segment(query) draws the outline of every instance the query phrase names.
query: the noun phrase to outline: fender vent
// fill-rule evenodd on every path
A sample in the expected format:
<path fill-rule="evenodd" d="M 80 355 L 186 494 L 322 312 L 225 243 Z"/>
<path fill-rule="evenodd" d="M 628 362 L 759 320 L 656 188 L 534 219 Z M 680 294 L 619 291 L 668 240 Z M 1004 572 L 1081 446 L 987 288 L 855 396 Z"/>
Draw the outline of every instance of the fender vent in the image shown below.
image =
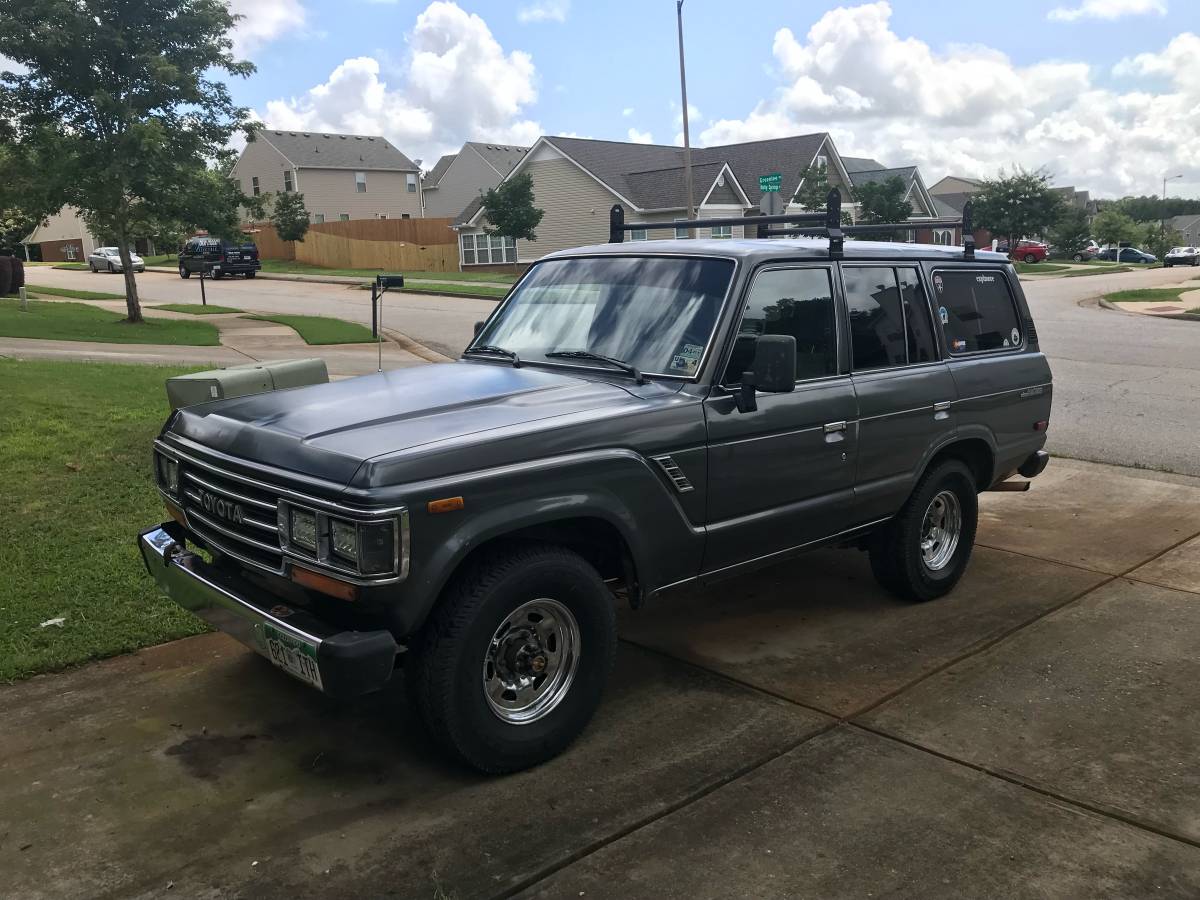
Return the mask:
<path fill-rule="evenodd" d="M 694 486 L 670 455 L 652 457 L 659 465 L 678 491 L 684 493 L 694 490 Z"/>
<path fill-rule="evenodd" d="M 1025 317 L 1024 322 L 1027 340 L 1027 343 L 1032 344 L 1038 343 L 1038 338 L 1036 329 L 1033 321 L 1031 317 Z"/>

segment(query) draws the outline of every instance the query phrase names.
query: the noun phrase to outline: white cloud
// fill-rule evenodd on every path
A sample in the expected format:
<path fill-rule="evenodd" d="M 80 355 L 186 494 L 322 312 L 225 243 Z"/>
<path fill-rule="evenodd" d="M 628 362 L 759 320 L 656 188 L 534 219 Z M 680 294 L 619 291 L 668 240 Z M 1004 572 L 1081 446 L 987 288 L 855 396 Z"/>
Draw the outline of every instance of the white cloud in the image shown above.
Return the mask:
<path fill-rule="evenodd" d="M 948 173 L 988 177 L 1014 165 L 1050 171 L 1058 184 L 1073 183 L 1096 194 L 1151 193 L 1158 173 L 1170 169 L 1189 173 L 1187 181 L 1200 182 L 1200 37 L 1180 34 L 1160 53 L 1143 54 L 1118 64 L 1117 74 L 1166 78 L 1173 87 L 1163 94 L 1131 89 L 1119 92 L 1098 87 L 1087 63 L 1051 60 L 1021 67 L 993 48 L 957 46 L 938 53 L 918 38 L 898 36 L 890 27 L 890 3 L 880 2 L 826 12 L 801 39 L 788 27 L 777 31 L 772 49 L 779 87 L 742 117 L 709 122 L 696 143 L 716 144 L 830 130 L 841 153 L 876 157 L 891 165 L 918 164 L 928 184 Z"/>
<path fill-rule="evenodd" d="M 274 128 L 377 134 L 385 136 L 409 156 L 432 159 L 457 149 L 466 139 L 529 145 L 541 134 L 541 125 L 522 116 L 525 108 L 537 99 L 535 68 L 531 56 L 518 50 L 505 53 L 482 18 L 464 11 L 454 3 L 438 0 L 421 12 L 407 38 L 410 55 L 396 84 L 385 80 L 379 61 L 369 55 L 346 60 L 324 81 L 298 97 L 269 101 L 263 118 Z"/>
<path fill-rule="evenodd" d="M 1056 7 L 1047 12 L 1047 18 L 1052 21 L 1071 22 L 1082 20 L 1113 20 L 1128 16 L 1151 14 L 1165 15 L 1167 11 L 1165 0 L 1083 0 L 1075 7 Z"/>
<path fill-rule="evenodd" d="M 631 126 L 628 130 L 628 140 L 634 143 L 649 144 L 654 143 L 652 133 L 639 131 Z"/>
<path fill-rule="evenodd" d="M 7 57 L 0 55 L 0 72 L 7 72 L 18 75 L 26 74 L 28 70 L 24 65 L 19 64 Z"/>
<path fill-rule="evenodd" d="M 552 21 L 561 23 L 566 21 L 570 7 L 570 0 L 538 0 L 518 8 L 517 15 L 518 21 L 525 23 L 532 23 Z"/>
<path fill-rule="evenodd" d="M 242 16 L 233 33 L 234 51 L 235 55 L 242 57 L 252 53 L 263 45 L 288 32 L 302 30 L 307 24 L 307 12 L 300 0 L 227 0 L 231 11 Z"/>
<path fill-rule="evenodd" d="M 627 117 L 631 117 L 636 110 L 632 107 L 625 107 L 622 111 L 622 116 Z"/>

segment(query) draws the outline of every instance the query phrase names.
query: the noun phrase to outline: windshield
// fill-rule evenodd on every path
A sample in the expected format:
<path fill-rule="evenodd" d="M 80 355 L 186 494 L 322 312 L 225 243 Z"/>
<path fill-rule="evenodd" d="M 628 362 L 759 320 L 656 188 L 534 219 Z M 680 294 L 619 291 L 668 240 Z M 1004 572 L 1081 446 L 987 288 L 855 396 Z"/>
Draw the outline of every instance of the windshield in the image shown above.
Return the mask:
<path fill-rule="evenodd" d="M 732 260 L 655 257 L 603 257 L 554 260 L 537 264 L 505 303 L 503 308 L 474 341 L 474 345 L 498 347 L 517 353 L 522 362 L 562 362 L 546 355 L 566 351 L 581 351 L 611 357 L 632 365 L 646 374 L 694 377 L 710 343 L 734 268 Z M 568 364 L 606 368 L 605 362 L 577 359 Z"/>

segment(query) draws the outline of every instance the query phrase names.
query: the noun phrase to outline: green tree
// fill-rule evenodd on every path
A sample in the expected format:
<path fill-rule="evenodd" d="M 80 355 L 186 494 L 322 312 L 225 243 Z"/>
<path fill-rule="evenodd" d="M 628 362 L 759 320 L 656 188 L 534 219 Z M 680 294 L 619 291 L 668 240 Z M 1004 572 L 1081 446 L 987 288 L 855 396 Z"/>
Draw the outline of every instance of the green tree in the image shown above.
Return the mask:
<path fill-rule="evenodd" d="M 1169 227 L 1163 228 L 1159 222 L 1145 222 L 1142 227 L 1141 241 L 1143 249 L 1161 259 L 1172 248 L 1183 244 L 1182 235 L 1176 230 Z"/>
<path fill-rule="evenodd" d="M 859 204 L 859 220 L 866 224 L 874 224 L 906 222 L 913 214 L 913 205 L 906 200 L 907 186 L 904 180 L 898 176 L 893 176 L 885 180 L 869 182 L 858 187 L 856 191 Z M 883 232 L 871 236 L 884 240 L 897 238 L 897 232 Z"/>
<path fill-rule="evenodd" d="M 1049 240 L 1059 253 L 1068 258 L 1080 253 L 1086 245 L 1091 236 L 1092 230 L 1086 212 L 1078 207 L 1072 206 L 1065 209 L 1048 232 Z"/>
<path fill-rule="evenodd" d="M 309 214 L 305 206 L 303 194 L 292 192 L 284 192 L 273 195 L 273 205 L 270 220 L 280 240 L 303 242 L 309 228 Z"/>
<path fill-rule="evenodd" d="M 43 186 L 36 183 L 31 174 L 41 171 L 42 162 L 25 147 L 12 140 L 5 141 L 5 135 L 0 132 L 0 255 L 7 253 L 17 255 L 20 251 L 20 242 L 57 208 Z M 3 92 L 0 86 L 0 108 L 3 108 Z"/>
<path fill-rule="evenodd" d="M 975 226 L 987 229 L 997 236 L 1007 237 L 1010 248 L 1015 248 L 1018 240 L 1043 233 L 1060 217 L 1063 204 L 1062 196 L 1050 188 L 1048 175 L 1044 173 L 1033 173 L 1018 169 L 1014 174 L 983 182 L 981 190 L 971 197 Z"/>
<path fill-rule="evenodd" d="M 801 183 L 792 199 L 793 203 L 798 204 L 806 210 L 811 211 L 823 211 L 826 207 L 828 194 L 831 188 L 826 167 L 811 166 L 804 169 L 801 173 Z"/>
<path fill-rule="evenodd" d="M 544 211 L 534 206 L 532 178 L 529 174 L 524 173 L 500 183 L 497 187 L 484 192 L 480 202 L 486 214 L 488 225 L 486 229 L 489 234 L 495 234 L 516 240 L 536 241 L 535 230 L 544 216 Z"/>
<path fill-rule="evenodd" d="M 1128 216 L 1117 209 L 1110 207 L 1097 214 L 1092 222 L 1092 230 L 1096 239 L 1103 244 L 1119 244 L 1123 242 L 1132 242 L 1138 238 L 1138 230 L 1135 222 Z"/>
<path fill-rule="evenodd" d="M 131 241 L 163 221 L 198 222 L 215 214 L 203 204 L 231 197 L 231 191 L 215 189 L 208 166 L 218 161 L 233 132 L 248 127 L 247 111 L 233 103 L 228 87 L 215 73 L 245 77 L 255 70 L 251 63 L 234 59 L 229 34 L 237 19 L 222 0 L 0 0 L 0 53 L 25 66 L 25 74 L 0 74 L 17 140 L 45 159 L 44 183 L 52 184 L 57 208 L 68 203 L 78 209 L 95 232 L 113 236 L 122 256 L 129 321 L 142 321 L 135 277 L 129 259 Z"/>

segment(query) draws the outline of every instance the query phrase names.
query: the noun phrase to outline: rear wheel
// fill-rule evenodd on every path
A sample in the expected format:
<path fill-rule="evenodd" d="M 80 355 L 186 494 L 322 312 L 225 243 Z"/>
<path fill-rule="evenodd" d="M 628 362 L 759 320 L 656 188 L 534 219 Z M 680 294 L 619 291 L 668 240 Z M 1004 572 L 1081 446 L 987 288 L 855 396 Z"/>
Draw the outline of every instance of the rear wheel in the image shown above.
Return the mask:
<path fill-rule="evenodd" d="M 186 279 L 190 278 L 191 273 L 185 266 L 183 263 L 180 263 L 179 268 L 179 274 L 182 279 Z"/>
<path fill-rule="evenodd" d="M 946 460 L 927 471 L 898 515 L 877 536 L 870 548 L 870 559 L 874 575 L 882 586 L 904 599 L 915 601 L 927 601 L 948 593 L 959 581 L 970 559 L 977 526 L 978 500 L 973 474 L 967 466 L 958 460 Z"/>
<path fill-rule="evenodd" d="M 1031 264 L 1037 262 L 1037 257 L 1032 254 L 1026 254 L 1024 257 L 1024 262 Z"/>
<path fill-rule="evenodd" d="M 1072 256 L 1072 260 L 1078 262 L 1082 262 L 1084 257 L 1081 253 L 1077 253 Z"/>
<path fill-rule="evenodd" d="M 213 271 L 210 276 L 212 278 L 216 280 L 221 280 L 224 276 L 224 272 L 220 271 Z"/>
<path fill-rule="evenodd" d="M 255 277 L 256 273 L 255 271 L 248 271 L 244 274 L 247 279 L 251 279 Z"/>
<path fill-rule="evenodd" d="M 598 705 L 614 659 L 617 639 L 614 600 L 594 568 L 576 553 L 552 545 L 515 544 L 477 560 L 455 578 L 411 648 L 405 674 L 409 694 L 434 737 L 447 750 L 467 764 L 487 773 L 513 772 L 539 764 L 562 752 L 584 729 Z"/>

